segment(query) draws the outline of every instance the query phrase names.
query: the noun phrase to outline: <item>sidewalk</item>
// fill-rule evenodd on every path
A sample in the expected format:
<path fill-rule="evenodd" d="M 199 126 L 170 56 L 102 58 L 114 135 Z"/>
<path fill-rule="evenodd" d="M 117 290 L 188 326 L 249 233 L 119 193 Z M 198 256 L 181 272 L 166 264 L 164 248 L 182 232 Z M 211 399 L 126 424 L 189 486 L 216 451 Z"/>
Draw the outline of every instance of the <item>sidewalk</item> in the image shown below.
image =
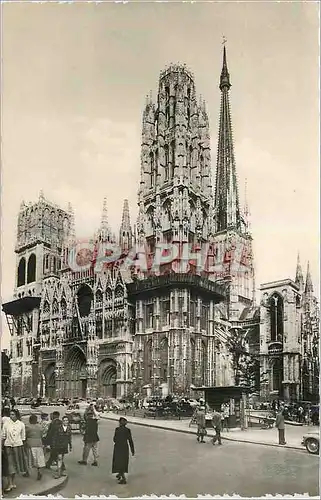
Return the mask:
<path fill-rule="evenodd" d="M 53 472 L 49 470 L 44 470 L 42 479 L 39 481 L 36 480 L 35 471 L 31 471 L 31 477 L 26 478 L 21 476 L 16 476 L 16 481 L 17 488 L 8 493 L 3 493 L 3 498 L 17 498 L 21 495 L 30 495 L 45 496 L 56 493 L 64 487 L 68 480 L 68 476 L 57 479 L 53 479 Z"/>
<path fill-rule="evenodd" d="M 277 430 L 275 428 L 269 429 L 248 429 L 243 431 L 239 429 L 232 429 L 222 432 L 222 439 L 239 442 L 293 449 L 304 451 L 306 450 L 301 444 L 302 436 L 316 428 L 310 427 L 299 427 L 286 426 L 285 434 L 287 443 L 286 445 L 279 445 L 278 442 Z M 129 423 L 142 426 L 179 432 L 196 435 L 196 425 L 189 426 L 189 420 L 160 420 L 127 416 Z M 109 420 L 118 421 L 121 415 L 110 412 L 101 414 L 101 418 Z M 211 437 L 215 434 L 214 430 L 208 429 L 208 436 Z"/>

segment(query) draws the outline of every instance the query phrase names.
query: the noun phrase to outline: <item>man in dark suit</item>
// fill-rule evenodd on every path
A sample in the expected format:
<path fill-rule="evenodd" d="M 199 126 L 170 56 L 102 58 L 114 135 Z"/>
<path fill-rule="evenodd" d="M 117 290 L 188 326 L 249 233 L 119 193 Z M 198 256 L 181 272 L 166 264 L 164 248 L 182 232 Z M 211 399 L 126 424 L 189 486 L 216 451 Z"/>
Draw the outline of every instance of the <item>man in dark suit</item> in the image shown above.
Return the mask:
<path fill-rule="evenodd" d="M 85 431 L 83 441 L 84 441 L 83 454 L 82 460 L 77 462 L 82 465 L 87 465 L 87 461 L 89 456 L 90 450 L 92 450 L 94 460 L 91 466 L 98 466 L 98 444 L 99 440 L 98 431 L 98 416 L 93 407 L 86 413 L 85 426 Z"/>
<path fill-rule="evenodd" d="M 276 420 L 275 425 L 278 430 L 279 439 L 279 443 L 280 445 L 284 445 L 286 444 L 285 437 L 285 425 L 284 412 L 284 408 L 282 407 L 280 407 L 279 411 L 276 417 Z"/>

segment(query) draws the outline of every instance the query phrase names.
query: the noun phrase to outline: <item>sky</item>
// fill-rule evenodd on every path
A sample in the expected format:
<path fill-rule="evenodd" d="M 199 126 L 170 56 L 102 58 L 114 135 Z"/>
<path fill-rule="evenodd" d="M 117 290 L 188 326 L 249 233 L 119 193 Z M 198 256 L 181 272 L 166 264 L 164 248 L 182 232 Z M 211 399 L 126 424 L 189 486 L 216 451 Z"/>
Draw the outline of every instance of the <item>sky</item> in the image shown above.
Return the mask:
<path fill-rule="evenodd" d="M 195 76 L 196 91 L 205 99 L 210 121 L 213 174 L 215 169 L 220 98 L 219 82 L 222 60 L 222 36 L 226 37 L 227 56 L 232 85 L 230 96 L 240 198 L 244 201 L 244 186 L 247 179 L 247 199 L 250 206 L 257 284 L 284 278 L 294 278 L 298 250 L 304 272 L 309 259 L 315 290 L 319 287 L 319 6 L 315 2 L 169 3 L 96 4 L 12 3 L 2 5 L 2 225 L 1 236 L 2 278 L 2 301 L 10 300 L 13 292 L 16 261 L 14 251 L 17 217 L 21 200 L 36 202 L 42 189 L 46 198 L 66 209 L 70 201 L 75 211 L 77 236 L 84 237 L 92 236 L 100 224 L 103 198 L 107 196 L 110 225 L 118 233 L 124 197 L 129 199 L 132 223 L 136 220 L 139 177 L 142 113 L 146 95 L 151 91 L 156 96 L 160 71 L 171 63 L 186 63 Z M 8 343 L 8 331 L 3 321 L 2 348 Z"/>

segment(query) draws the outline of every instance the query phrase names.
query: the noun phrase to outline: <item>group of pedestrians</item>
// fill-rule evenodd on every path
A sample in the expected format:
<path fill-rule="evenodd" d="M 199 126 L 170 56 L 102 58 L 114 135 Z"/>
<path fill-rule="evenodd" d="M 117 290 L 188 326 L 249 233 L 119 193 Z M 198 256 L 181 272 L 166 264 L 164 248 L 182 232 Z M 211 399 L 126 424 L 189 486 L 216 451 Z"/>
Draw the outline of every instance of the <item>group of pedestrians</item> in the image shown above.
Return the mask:
<path fill-rule="evenodd" d="M 114 445 L 112 464 L 112 473 L 115 474 L 119 484 L 126 484 L 127 480 L 125 474 L 128 473 L 129 457 L 129 448 L 133 457 L 135 454 L 135 449 L 131 431 L 127 426 L 127 419 L 122 416 L 119 420 L 119 425 L 115 430 L 113 439 Z M 92 466 L 98 466 L 98 445 L 99 441 L 98 428 L 98 421 L 99 417 L 96 408 L 91 404 L 85 413 L 85 427 L 83 440 L 84 444 L 83 449 L 82 459 L 77 462 L 81 465 L 87 465 L 90 452 L 92 450 L 93 458 Z"/>
<path fill-rule="evenodd" d="M 59 412 L 54 412 L 52 416 L 53 420 L 49 427 L 47 435 L 45 439 L 45 444 L 50 446 L 50 455 L 45 467 L 50 468 L 54 463 L 57 468 L 56 477 L 60 477 L 66 474 L 65 456 L 72 451 L 72 435 L 68 417 L 63 417 L 61 421 Z M 119 425 L 115 430 L 113 441 L 114 447 L 112 462 L 112 473 L 116 474 L 119 484 L 126 484 L 126 478 L 125 474 L 128 473 L 129 457 L 129 447 L 133 457 L 135 453 L 134 443 L 132 438 L 131 431 L 127 426 L 127 421 L 123 416 L 119 420 Z M 90 453 L 92 451 L 93 459 L 92 466 L 98 467 L 98 445 L 99 441 L 98 428 L 99 415 L 95 407 L 92 403 L 86 411 L 84 417 L 85 422 L 84 429 L 82 458 L 78 461 L 79 465 L 87 465 Z"/>
<path fill-rule="evenodd" d="M 197 428 L 197 441 L 200 443 L 205 443 L 204 439 L 207 434 L 206 423 L 206 410 L 204 406 L 198 408 L 196 416 Z M 215 430 L 215 434 L 212 439 L 212 443 L 214 446 L 217 441 L 219 445 L 222 445 L 221 436 L 222 426 L 222 422 L 224 422 L 224 414 L 223 414 L 215 410 L 212 413 L 212 426 Z"/>
<path fill-rule="evenodd" d="M 53 411 L 50 422 L 48 414 L 43 413 L 39 422 L 37 414 L 31 414 L 27 425 L 22 421 L 19 411 L 15 408 L 5 406 L 2 410 L 2 481 L 3 493 L 8 493 L 17 488 L 15 480 L 17 475 L 29 477 L 32 469 L 36 469 L 36 479 L 41 481 L 44 468 L 53 469 L 54 478 L 59 478 L 67 474 L 65 459 L 66 455 L 72 451 L 72 430 L 67 416 L 61 417 L 59 411 Z M 112 473 L 116 475 L 119 484 L 126 484 L 126 476 L 128 472 L 129 458 L 129 449 L 134 457 L 135 451 L 131 430 L 127 426 L 127 420 L 121 416 L 113 438 L 114 446 L 112 462 Z M 83 440 L 83 450 L 82 457 L 78 464 L 87 465 L 90 451 L 93 455 L 92 466 L 98 466 L 98 422 L 99 416 L 95 407 L 91 404 L 85 413 L 85 426 Z"/>

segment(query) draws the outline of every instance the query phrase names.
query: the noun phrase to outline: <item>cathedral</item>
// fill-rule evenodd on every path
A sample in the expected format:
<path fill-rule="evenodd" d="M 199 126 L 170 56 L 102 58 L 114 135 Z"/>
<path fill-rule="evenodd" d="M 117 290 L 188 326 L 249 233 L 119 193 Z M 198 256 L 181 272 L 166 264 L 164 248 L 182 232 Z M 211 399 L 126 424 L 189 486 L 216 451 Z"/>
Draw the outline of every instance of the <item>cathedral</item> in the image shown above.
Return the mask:
<path fill-rule="evenodd" d="M 194 388 L 208 386 L 232 386 L 235 381 L 228 339 L 233 335 L 243 334 L 260 364 L 260 386 L 258 390 L 264 398 L 275 397 L 298 399 L 318 394 L 319 362 L 319 312 L 309 269 L 305 280 L 298 260 L 296 278 L 261 285 L 262 302 L 256 305 L 254 261 L 247 208 L 240 208 L 229 99 L 231 85 L 225 45 L 219 87 L 221 97 L 215 183 L 213 188 L 209 125 L 205 102 L 197 97 L 193 74 L 184 65 L 171 65 L 160 74 L 157 101 L 147 96 L 142 123 L 141 169 L 138 197 L 138 217 L 135 226 L 131 225 L 128 201 L 124 202 L 118 237 L 114 235 L 108 223 L 107 204 L 104 199 L 101 223 L 88 245 L 75 253 L 80 247 L 75 234 L 73 209 L 64 210 L 47 200 L 42 193 L 35 204 L 22 204 L 19 213 L 15 252 L 17 257 L 14 297 L 12 301 L 3 305 L 11 333 L 10 349 L 11 387 L 13 396 L 38 395 L 55 398 L 90 397 L 124 397 L 132 395 L 191 394 Z M 99 258 L 108 245 L 119 248 L 118 260 Z M 161 248 L 160 268 L 156 272 L 153 264 Z M 206 247 L 203 267 L 198 268 L 199 256 Z M 166 258 L 174 247 L 175 259 Z M 124 265 L 133 258 L 136 265 Z"/>

